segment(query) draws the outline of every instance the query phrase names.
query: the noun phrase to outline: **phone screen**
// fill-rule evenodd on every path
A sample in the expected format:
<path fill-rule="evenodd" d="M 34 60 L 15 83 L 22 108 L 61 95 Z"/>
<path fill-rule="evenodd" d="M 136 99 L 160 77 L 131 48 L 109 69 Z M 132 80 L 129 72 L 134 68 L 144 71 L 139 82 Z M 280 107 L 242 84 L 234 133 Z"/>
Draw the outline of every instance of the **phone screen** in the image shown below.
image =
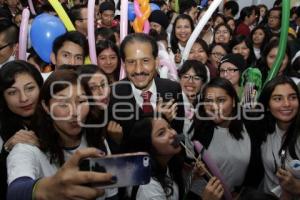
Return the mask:
<path fill-rule="evenodd" d="M 84 171 L 88 171 L 103 172 L 103 173 L 108 172 L 117 177 L 116 183 L 108 185 L 98 184 L 92 185 L 101 188 L 111 188 L 132 186 L 137 185 L 141 185 L 149 183 L 151 174 L 150 163 L 150 156 L 146 153 L 134 153 L 132 154 L 121 154 L 99 158 L 89 158 L 82 161 L 80 165 L 80 170 Z"/>

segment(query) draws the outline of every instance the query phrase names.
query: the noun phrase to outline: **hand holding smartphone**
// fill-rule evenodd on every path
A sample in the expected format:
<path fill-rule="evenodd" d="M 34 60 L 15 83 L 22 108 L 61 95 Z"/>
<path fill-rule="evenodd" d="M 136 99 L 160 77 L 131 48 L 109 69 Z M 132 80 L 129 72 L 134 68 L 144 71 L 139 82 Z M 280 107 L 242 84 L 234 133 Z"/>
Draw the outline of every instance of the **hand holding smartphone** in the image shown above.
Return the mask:
<path fill-rule="evenodd" d="M 116 181 L 112 184 L 107 185 L 99 184 L 93 184 L 92 186 L 100 188 L 112 188 L 133 186 L 146 184 L 150 182 L 151 173 L 150 162 L 150 158 L 148 153 L 142 152 L 136 153 L 117 154 L 99 158 L 90 158 L 82 160 L 79 166 L 81 171 L 86 171 L 105 172 L 110 173 L 116 177 Z"/>

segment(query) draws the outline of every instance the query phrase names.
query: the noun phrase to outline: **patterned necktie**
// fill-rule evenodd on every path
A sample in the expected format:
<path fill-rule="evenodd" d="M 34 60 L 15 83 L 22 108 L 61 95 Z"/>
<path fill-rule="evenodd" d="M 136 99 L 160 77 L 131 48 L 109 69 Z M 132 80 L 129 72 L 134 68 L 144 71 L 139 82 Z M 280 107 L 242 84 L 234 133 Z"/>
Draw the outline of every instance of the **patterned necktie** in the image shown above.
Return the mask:
<path fill-rule="evenodd" d="M 144 113 L 149 113 L 153 112 L 153 108 L 150 101 L 152 94 L 153 93 L 149 91 L 145 91 L 144 93 L 143 91 L 141 95 L 143 99 L 143 103 L 142 108 Z"/>
<path fill-rule="evenodd" d="M 192 120 L 194 115 L 194 108 L 193 110 L 192 106 L 188 106 L 188 107 L 185 112 L 185 116 L 190 120 Z"/>

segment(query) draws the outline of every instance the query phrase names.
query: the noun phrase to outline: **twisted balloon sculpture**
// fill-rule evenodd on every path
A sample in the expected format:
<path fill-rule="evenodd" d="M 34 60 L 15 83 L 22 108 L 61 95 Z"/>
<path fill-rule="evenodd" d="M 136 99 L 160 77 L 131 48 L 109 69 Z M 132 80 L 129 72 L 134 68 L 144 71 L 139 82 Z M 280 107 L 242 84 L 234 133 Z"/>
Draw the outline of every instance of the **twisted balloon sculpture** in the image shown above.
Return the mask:
<path fill-rule="evenodd" d="M 133 23 L 133 27 L 135 31 L 135 32 L 139 33 L 143 32 L 145 33 L 149 33 L 150 29 L 150 24 L 148 20 L 149 17 L 151 13 L 151 7 L 149 3 L 149 0 L 134 0 L 134 8 L 136 15 L 136 17 Z"/>

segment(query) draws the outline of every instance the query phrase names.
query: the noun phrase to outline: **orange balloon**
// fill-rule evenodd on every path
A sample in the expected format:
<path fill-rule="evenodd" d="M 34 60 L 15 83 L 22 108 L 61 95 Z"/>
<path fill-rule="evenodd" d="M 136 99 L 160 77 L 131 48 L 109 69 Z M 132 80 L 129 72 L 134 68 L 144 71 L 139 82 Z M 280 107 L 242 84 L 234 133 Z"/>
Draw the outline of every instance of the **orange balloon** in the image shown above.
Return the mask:
<path fill-rule="evenodd" d="M 151 13 L 151 8 L 149 2 L 149 0 L 138 0 L 138 4 L 139 3 L 142 15 L 141 17 L 136 17 L 133 23 L 133 28 L 135 32 L 143 32 L 144 25 L 146 20 L 148 20 L 149 17 Z"/>

